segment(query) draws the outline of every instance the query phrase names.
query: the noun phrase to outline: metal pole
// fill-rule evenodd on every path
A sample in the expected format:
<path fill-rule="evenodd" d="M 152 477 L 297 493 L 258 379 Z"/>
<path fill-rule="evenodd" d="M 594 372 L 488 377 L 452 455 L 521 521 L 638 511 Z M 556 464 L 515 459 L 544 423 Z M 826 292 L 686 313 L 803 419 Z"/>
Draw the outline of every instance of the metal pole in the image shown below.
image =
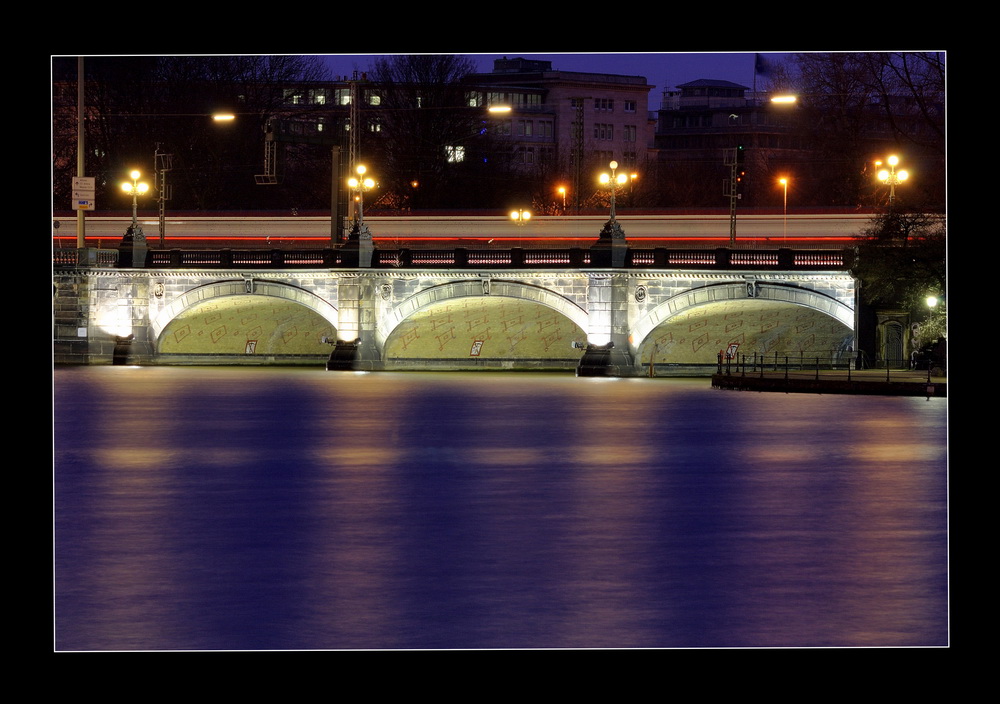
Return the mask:
<path fill-rule="evenodd" d="M 85 109 L 84 102 L 84 57 L 78 57 L 77 118 L 78 145 L 77 150 L 77 176 L 81 178 L 85 177 L 85 156 L 84 141 L 85 137 L 84 122 L 84 113 Z M 77 249 L 85 249 L 85 210 L 77 209 Z"/>
<path fill-rule="evenodd" d="M 160 143 L 157 143 L 154 155 L 154 183 L 158 190 L 159 210 L 159 244 L 162 250 L 165 245 L 165 229 L 166 175 L 165 165 L 161 161 Z"/>
<path fill-rule="evenodd" d="M 788 188 L 786 179 L 783 184 L 784 188 L 784 196 L 783 219 L 783 241 L 787 239 L 787 190 Z"/>
<path fill-rule="evenodd" d="M 738 196 L 737 189 L 737 167 L 736 149 L 734 149 L 731 164 L 731 172 L 729 197 L 730 201 L 730 247 L 734 246 L 736 239 L 736 204 Z"/>
<path fill-rule="evenodd" d="M 341 173 L 341 150 L 340 146 L 332 146 L 331 151 L 331 226 L 330 234 L 332 247 L 336 247 L 339 241 L 341 233 L 340 221 L 341 221 L 339 189 Z"/>
<path fill-rule="evenodd" d="M 137 225 L 137 207 L 138 179 L 133 178 L 132 195 L 132 228 L 134 232 Z"/>
<path fill-rule="evenodd" d="M 610 200 L 610 219 L 614 221 L 616 217 L 615 208 L 615 200 L 616 178 L 615 172 L 617 167 L 613 166 L 611 168 L 611 179 L 609 184 L 611 193 Z"/>

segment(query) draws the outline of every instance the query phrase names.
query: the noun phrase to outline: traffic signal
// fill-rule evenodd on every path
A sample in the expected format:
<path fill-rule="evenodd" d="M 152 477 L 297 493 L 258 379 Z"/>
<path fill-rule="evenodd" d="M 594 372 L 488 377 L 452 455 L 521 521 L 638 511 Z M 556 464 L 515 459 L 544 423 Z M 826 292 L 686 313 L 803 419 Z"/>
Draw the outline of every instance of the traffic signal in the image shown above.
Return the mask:
<path fill-rule="evenodd" d="M 741 166 L 744 162 L 745 150 L 743 145 L 739 144 L 736 148 L 736 164 Z"/>

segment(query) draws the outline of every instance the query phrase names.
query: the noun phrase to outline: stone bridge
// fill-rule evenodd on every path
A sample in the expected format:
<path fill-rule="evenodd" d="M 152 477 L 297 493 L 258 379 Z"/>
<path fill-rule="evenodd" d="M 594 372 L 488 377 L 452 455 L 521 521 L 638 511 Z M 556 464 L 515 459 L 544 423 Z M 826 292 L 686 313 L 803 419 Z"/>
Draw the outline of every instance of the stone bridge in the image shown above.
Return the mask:
<path fill-rule="evenodd" d="M 791 254 L 773 252 L 693 252 L 631 256 L 623 266 L 526 265 L 520 260 L 464 257 L 460 265 L 426 256 L 408 266 L 345 267 L 285 262 L 273 257 L 266 263 L 206 260 L 191 265 L 171 256 L 155 267 L 119 268 L 79 260 L 54 266 L 54 358 L 56 363 L 103 364 L 326 364 L 337 341 L 352 347 L 351 367 L 358 369 L 577 369 L 587 348 L 612 350 L 604 356 L 614 375 L 646 374 L 651 361 L 657 369 L 715 365 L 720 351 L 759 355 L 847 359 L 856 347 L 856 286 L 839 252 Z"/>

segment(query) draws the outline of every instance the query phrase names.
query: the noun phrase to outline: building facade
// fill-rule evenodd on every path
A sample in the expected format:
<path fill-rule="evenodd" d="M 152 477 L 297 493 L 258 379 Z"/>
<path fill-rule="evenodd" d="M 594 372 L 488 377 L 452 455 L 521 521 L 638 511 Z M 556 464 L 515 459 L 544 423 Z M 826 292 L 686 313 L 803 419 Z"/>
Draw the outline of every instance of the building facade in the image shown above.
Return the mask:
<path fill-rule="evenodd" d="M 751 92 L 748 87 L 722 80 L 700 79 L 665 92 L 656 123 L 655 150 L 662 174 L 669 180 L 671 172 L 677 177 L 699 182 L 707 188 L 704 196 L 709 206 L 713 198 L 717 204 L 726 189 L 725 180 L 732 178 L 732 165 L 736 147 L 743 146 L 745 177 L 739 184 L 741 200 L 760 205 L 762 188 L 773 190 L 773 182 L 786 165 L 804 160 L 806 153 L 801 135 L 795 129 L 797 111 L 795 107 L 779 107 Z"/>
<path fill-rule="evenodd" d="M 570 204 L 577 206 L 596 191 L 596 174 L 615 160 L 621 169 L 642 172 L 653 147 L 654 124 L 649 111 L 649 92 L 653 88 L 644 77 L 553 70 L 550 60 L 496 59 L 493 72 L 468 75 L 465 80 L 471 106 L 510 105 L 511 113 L 497 119 L 495 130 L 507 139 L 517 166 L 551 180 L 553 190 L 565 187 Z"/>

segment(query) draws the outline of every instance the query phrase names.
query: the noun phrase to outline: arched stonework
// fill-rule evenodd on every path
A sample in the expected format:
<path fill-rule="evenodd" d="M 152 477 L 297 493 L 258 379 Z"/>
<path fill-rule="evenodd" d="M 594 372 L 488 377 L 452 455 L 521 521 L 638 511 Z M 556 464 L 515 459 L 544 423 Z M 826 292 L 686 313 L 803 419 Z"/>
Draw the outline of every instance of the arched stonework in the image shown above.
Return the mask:
<path fill-rule="evenodd" d="M 811 290 L 787 285 L 777 285 L 754 280 L 743 280 L 705 286 L 686 291 L 660 304 L 634 323 L 631 331 L 633 348 L 638 350 L 649 334 L 660 324 L 688 309 L 717 302 L 752 299 L 789 303 L 809 308 L 828 315 L 853 330 L 854 326 L 854 310 L 833 298 Z"/>
<path fill-rule="evenodd" d="M 446 301 L 469 297 L 509 297 L 539 303 L 555 310 L 564 315 L 583 330 L 587 330 L 588 320 L 588 312 L 571 301 L 551 291 L 519 282 L 500 279 L 491 279 L 486 285 L 481 278 L 438 285 L 420 291 L 407 298 L 380 316 L 376 329 L 376 344 L 381 353 L 384 349 L 384 345 L 393 331 L 410 316 L 432 305 Z"/>
<path fill-rule="evenodd" d="M 268 296 L 279 298 L 297 303 L 311 309 L 335 328 L 339 327 L 339 313 L 336 307 L 312 293 L 300 288 L 277 282 L 249 279 L 241 279 L 215 282 L 187 291 L 164 306 L 150 323 L 151 340 L 158 341 L 161 333 L 172 320 L 194 306 L 219 297 L 247 295 Z"/>

